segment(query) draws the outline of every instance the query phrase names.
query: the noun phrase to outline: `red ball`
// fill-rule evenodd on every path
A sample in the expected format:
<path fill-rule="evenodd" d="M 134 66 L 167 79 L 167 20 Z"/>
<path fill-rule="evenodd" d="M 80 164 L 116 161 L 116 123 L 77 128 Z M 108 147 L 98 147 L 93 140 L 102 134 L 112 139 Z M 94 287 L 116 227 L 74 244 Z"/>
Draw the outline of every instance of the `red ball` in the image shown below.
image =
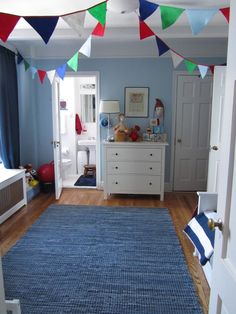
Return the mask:
<path fill-rule="evenodd" d="M 54 163 L 52 162 L 48 164 L 44 164 L 39 167 L 37 171 L 39 179 L 42 182 L 53 182 L 55 178 L 54 175 Z"/>

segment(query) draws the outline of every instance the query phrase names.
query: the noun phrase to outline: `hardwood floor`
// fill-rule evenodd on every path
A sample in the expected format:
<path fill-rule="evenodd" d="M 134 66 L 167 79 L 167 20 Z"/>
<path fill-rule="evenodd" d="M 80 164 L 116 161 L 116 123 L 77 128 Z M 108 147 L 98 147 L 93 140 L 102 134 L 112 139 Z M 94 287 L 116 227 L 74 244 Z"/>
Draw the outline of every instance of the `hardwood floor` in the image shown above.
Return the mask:
<path fill-rule="evenodd" d="M 165 201 L 163 202 L 159 201 L 159 196 L 142 196 L 118 195 L 110 196 L 109 200 L 104 200 L 103 195 L 103 191 L 86 189 L 64 189 L 59 201 L 55 201 L 54 194 L 41 194 L 30 202 L 27 206 L 25 206 L 6 221 L 0 226 L 0 245 L 1 255 L 3 256 L 30 227 L 37 219 L 44 210 L 52 203 L 63 204 L 97 205 L 110 206 L 129 206 L 152 207 L 164 207 L 168 208 L 171 216 L 185 256 L 189 270 L 192 276 L 204 313 L 207 314 L 208 312 L 209 293 L 210 293 L 209 287 L 197 258 L 193 256 L 193 247 L 182 231 L 184 227 L 190 219 L 193 211 L 197 204 L 197 197 L 196 193 L 183 193 L 177 192 L 169 193 L 165 193 Z"/>

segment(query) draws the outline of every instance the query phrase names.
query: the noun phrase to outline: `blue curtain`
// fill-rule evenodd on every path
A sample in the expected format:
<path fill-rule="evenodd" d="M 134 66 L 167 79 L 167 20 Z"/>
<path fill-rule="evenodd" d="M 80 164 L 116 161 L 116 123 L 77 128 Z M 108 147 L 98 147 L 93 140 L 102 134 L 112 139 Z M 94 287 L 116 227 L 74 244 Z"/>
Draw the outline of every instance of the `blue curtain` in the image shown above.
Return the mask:
<path fill-rule="evenodd" d="M 9 50 L 1 46 L 0 47 L 0 159 L 2 159 L 4 166 L 9 169 L 18 168 L 20 163 L 19 142 L 19 126 L 18 103 L 17 76 L 15 58 L 15 54 Z"/>

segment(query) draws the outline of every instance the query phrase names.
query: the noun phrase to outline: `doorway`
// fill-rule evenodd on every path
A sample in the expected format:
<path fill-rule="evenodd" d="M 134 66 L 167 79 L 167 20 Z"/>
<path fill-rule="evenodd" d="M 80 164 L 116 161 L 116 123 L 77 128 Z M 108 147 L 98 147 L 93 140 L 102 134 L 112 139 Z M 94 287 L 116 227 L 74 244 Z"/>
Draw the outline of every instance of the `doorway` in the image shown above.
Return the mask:
<path fill-rule="evenodd" d="M 197 75 L 182 74 L 178 73 L 175 78 L 176 91 L 175 100 L 176 105 L 175 112 L 175 134 L 173 138 L 174 143 L 173 182 L 173 191 L 191 191 L 206 190 L 208 167 L 209 147 L 210 125 L 212 94 L 212 77 L 208 76 L 202 79 Z"/>
<path fill-rule="evenodd" d="M 89 72 L 83 73 L 79 73 L 66 75 L 63 81 L 60 81 L 60 131 L 61 153 L 62 186 L 66 188 L 95 188 L 99 185 L 100 179 L 100 169 L 99 164 L 100 152 L 98 151 L 100 140 L 98 124 L 97 122 L 99 97 L 98 93 L 99 87 L 99 78 L 97 72 Z"/>

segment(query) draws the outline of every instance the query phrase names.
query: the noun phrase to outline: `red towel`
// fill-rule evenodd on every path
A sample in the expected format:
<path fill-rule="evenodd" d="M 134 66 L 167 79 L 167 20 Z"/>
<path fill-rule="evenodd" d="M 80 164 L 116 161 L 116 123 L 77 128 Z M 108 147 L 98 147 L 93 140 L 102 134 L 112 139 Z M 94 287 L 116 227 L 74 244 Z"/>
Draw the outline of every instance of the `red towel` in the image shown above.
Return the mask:
<path fill-rule="evenodd" d="M 75 116 L 75 128 L 76 132 L 78 135 L 81 134 L 82 130 L 82 126 L 79 115 L 77 113 Z"/>

